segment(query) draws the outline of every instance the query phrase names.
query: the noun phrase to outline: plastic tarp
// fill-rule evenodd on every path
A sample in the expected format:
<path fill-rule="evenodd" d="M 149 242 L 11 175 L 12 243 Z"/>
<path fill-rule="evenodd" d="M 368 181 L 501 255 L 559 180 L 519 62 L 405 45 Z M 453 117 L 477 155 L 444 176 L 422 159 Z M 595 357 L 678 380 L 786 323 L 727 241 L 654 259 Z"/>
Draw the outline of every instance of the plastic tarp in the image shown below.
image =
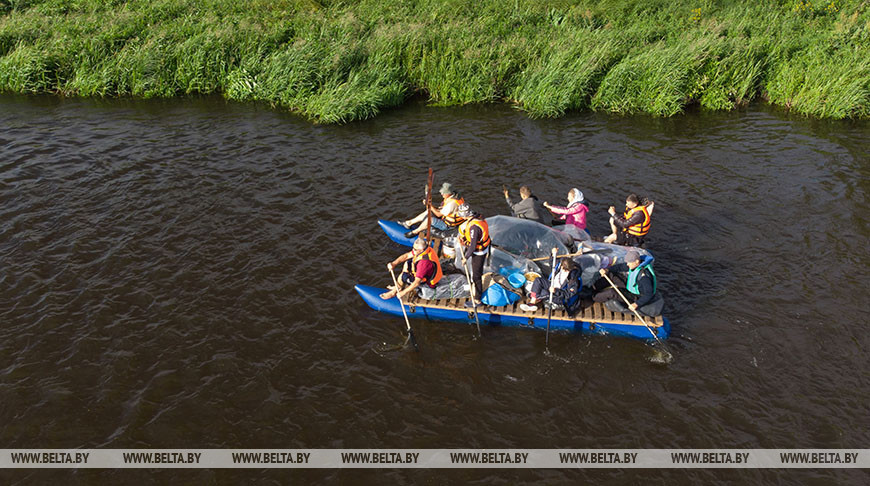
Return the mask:
<path fill-rule="evenodd" d="M 550 256 L 552 248 L 556 247 L 559 254 L 568 254 L 574 247 L 573 238 L 566 233 L 534 221 L 507 216 L 497 215 L 486 219 L 493 244 L 506 251 L 515 255 L 531 259 Z"/>
<path fill-rule="evenodd" d="M 508 273 L 519 272 L 525 273 L 530 272 L 541 273 L 540 267 L 527 258 L 521 257 L 500 249 L 491 247 L 491 252 L 484 266 L 484 273 L 493 272 L 500 272 L 504 274 L 501 270 L 506 269 Z M 462 264 L 462 259 L 463 251 L 457 237 L 445 239 L 444 244 L 452 246 L 455 252 L 453 263 L 456 269 L 464 274 L 464 270 Z"/>
<path fill-rule="evenodd" d="M 557 226 L 552 229 L 555 231 L 562 232 L 568 235 L 576 242 L 587 241 L 591 241 L 590 235 L 585 231 L 581 230 L 575 226 L 566 224 L 566 225 Z"/>
<path fill-rule="evenodd" d="M 449 274 L 443 276 L 434 289 L 428 288 L 422 288 L 418 291 L 418 295 L 422 298 L 428 300 L 463 298 L 471 297 L 467 283 L 467 280 L 464 274 Z"/>
<path fill-rule="evenodd" d="M 646 255 L 651 255 L 649 252 L 643 249 L 610 244 L 597 242 L 588 242 L 583 245 L 588 253 L 574 257 L 573 259 L 582 270 L 582 281 L 584 286 L 592 286 L 600 277 L 598 271 L 602 268 L 608 268 L 615 264 L 624 263 L 624 257 L 627 252 L 632 249 L 638 252 L 642 259 Z"/>

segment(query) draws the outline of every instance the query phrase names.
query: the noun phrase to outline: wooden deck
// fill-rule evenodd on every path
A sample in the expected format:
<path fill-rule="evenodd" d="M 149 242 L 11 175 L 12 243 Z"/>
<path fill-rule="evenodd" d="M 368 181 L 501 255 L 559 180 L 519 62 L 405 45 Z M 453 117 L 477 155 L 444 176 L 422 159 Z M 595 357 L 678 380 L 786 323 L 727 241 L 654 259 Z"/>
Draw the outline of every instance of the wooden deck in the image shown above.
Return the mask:
<path fill-rule="evenodd" d="M 644 326 L 634 313 L 628 314 L 616 313 L 609 310 L 601 303 L 594 303 L 591 307 L 582 309 L 572 318 L 563 310 L 553 310 L 552 319 L 600 323 Z M 471 310 L 464 305 L 470 298 L 426 300 L 420 298 L 416 294 L 406 300 L 409 306 L 457 310 L 465 312 Z M 525 312 L 519 307 L 520 302 L 508 306 L 498 307 L 486 306 L 478 307 L 479 312 L 499 315 L 514 316 L 526 318 L 532 317 L 547 319 L 547 308 L 539 303 L 537 311 Z M 651 327 L 661 327 L 663 323 L 661 315 L 654 318 L 645 316 L 646 323 Z"/>

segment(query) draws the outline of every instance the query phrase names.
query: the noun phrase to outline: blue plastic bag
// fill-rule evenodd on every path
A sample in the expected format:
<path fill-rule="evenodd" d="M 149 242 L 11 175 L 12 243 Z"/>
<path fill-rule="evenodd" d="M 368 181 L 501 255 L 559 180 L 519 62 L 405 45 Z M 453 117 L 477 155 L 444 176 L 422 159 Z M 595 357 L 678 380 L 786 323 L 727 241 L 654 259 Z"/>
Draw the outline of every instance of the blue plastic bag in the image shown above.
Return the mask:
<path fill-rule="evenodd" d="M 484 293 L 482 300 L 484 304 L 497 307 L 510 305 L 519 300 L 520 296 L 512 292 L 510 292 L 497 283 L 493 283 Z"/>

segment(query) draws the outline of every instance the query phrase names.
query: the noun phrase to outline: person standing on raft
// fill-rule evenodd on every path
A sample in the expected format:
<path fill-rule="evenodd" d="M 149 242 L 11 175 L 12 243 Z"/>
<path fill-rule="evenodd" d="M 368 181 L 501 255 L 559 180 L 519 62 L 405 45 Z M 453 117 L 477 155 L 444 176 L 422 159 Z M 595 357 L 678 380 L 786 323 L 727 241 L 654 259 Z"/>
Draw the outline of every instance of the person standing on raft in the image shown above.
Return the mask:
<path fill-rule="evenodd" d="M 606 279 L 599 279 L 593 288 L 596 292 L 593 297 L 594 302 L 603 302 L 608 309 L 614 312 L 629 313 L 636 310 L 642 315 L 653 317 L 661 314 L 665 300 L 657 290 L 656 276 L 652 268 L 653 257 L 647 255 L 641 260 L 638 252 L 632 249 L 627 252 L 624 258 L 625 263 L 614 265 L 611 269 L 611 274 L 623 272 L 628 268 L 628 274 L 623 295 L 631 302 L 628 307 L 616 291 Z M 598 271 L 603 276 L 607 274 L 608 270 L 603 268 Z M 613 274 L 613 280 L 620 281 L 620 279 Z"/>
<path fill-rule="evenodd" d="M 440 208 L 431 207 L 431 211 L 433 216 L 432 225 L 433 229 L 441 231 L 447 231 L 460 225 L 462 221 L 456 214 L 458 209 L 465 201 L 448 181 L 442 184 L 440 191 L 443 201 Z M 421 223 L 418 227 L 405 233 L 406 237 L 410 238 L 418 235 L 427 229 L 428 209 L 414 218 L 400 223 L 406 228 L 410 228 L 416 224 Z M 442 233 L 439 237 L 444 237 Z"/>
<path fill-rule="evenodd" d="M 607 243 L 615 243 L 618 245 L 639 247 L 643 248 L 645 241 L 645 237 L 649 232 L 651 224 L 651 214 L 654 206 L 652 202 L 645 201 L 646 204 L 641 204 L 639 197 L 635 194 L 630 194 L 626 199 L 625 213 L 620 217 L 613 206 L 609 207 L 608 211 L 611 216 L 611 227 L 614 232 L 604 240 Z"/>
<path fill-rule="evenodd" d="M 485 261 L 490 251 L 491 242 L 488 225 L 479 213 L 473 211 L 466 203 L 459 207 L 457 215 L 464 220 L 459 227 L 459 241 L 463 248 L 463 266 L 470 262 L 470 278 L 473 283 L 475 291 L 473 295 L 473 299 L 466 303 L 467 308 L 482 305 L 483 288 L 482 278 Z"/>
<path fill-rule="evenodd" d="M 404 301 L 405 296 L 419 287 L 420 291 L 420 297 L 427 300 L 434 297 L 436 287 L 443 275 L 441 265 L 434 249 L 428 246 L 425 239 L 419 238 L 414 241 L 412 250 L 401 255 L 395 260 L 386 265 L 391 272 L 393 268 L 404 263 L 403 272 L 398 280 L 399 289 L 394 288 L 380 295 L 382 299 L 387 300 L 397 295 Z"/>

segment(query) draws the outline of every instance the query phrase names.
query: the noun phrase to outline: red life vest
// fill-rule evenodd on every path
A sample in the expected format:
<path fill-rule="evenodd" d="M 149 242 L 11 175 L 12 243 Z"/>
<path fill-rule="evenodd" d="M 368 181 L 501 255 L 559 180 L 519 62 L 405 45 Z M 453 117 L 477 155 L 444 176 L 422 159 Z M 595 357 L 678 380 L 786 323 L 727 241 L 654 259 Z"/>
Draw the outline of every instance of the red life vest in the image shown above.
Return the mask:
<path fill-rule="evenodd" d="M 423 252 L 413 257 L 411 268 L 413 275 L 416 276 L 416 272 L 417 262 L 425 259 L 434 262 L 435 266 L 435 275 L 428 279 L 424 279 L 423 282 L 434 288 L 441 279 L 443 275 L 441 266 L 435 250 L 431 247 L 427 247 Z"/>

